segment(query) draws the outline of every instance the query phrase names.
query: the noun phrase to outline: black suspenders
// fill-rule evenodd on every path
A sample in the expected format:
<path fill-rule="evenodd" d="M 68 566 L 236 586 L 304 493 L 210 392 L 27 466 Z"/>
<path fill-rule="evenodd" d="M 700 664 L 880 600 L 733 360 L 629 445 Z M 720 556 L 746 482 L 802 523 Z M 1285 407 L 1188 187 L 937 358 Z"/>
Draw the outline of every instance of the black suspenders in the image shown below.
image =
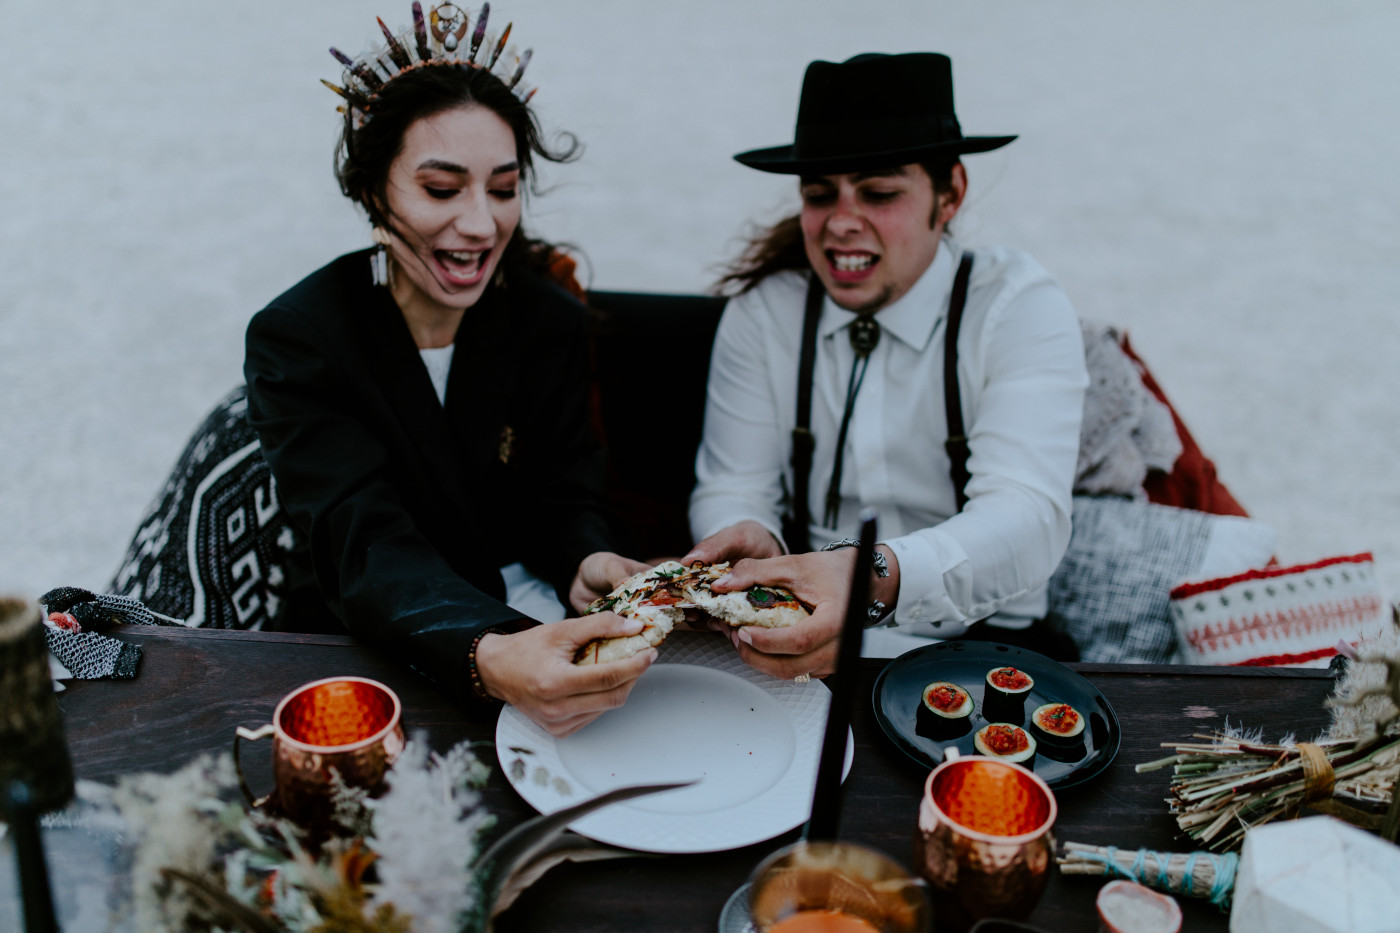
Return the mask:
<path fill-rule="evenodd" d="M 793 483 L 790 514 L 784 518 L 784 540 L 791 554 L 810 551 L 809 490 L 814 441 L 810 428 L 813 375 L 818 325 L 825 293 L 819 278 L 812 274 L 807 294 L 798 374 L 796 423 L 792 433 L 791 465 L 793 469 Z M 957 343 L 973 260 L 972 252 L 965 252 L 958 268 L 951 293 L 945 340 L 944 367 L 945 398 L 948 436 L 944 444 L 950 459 L 950 473 L 954 486 L 958 511 L 962 510 L 967 501 L 965 488 L 970 476 L 967 466 L 969 448 L 964 426 L 957 372 Z"/>
<path fill-rule="evenodd" d="M 810 523 L 809 488 L 812 459 L 815 442 L 810 427 L 813 375 L 818 325 L 825 293 L 819 278 L 813 273 L 810 278 L 806 301 L 798 378 L 796 423 L 792 433 L 791 465 L 793 469 L 793 484 L 790 513 L 784 517 L 784 540 L 790 553 L 804 553 L 811 550 L 809 532 Z"/>
<path fill-rule="evenodd" d="M 957 511 L 961 512 L 967 503 L 966 486 L 970 476 L 967 466 L 970 451 L 964 425 L 957 371 L 957 344 L 973 259 L 972 252 L 966 252 L 963 256 L 952 288 L 945 339 L 944 370 L 946 418 L 948 437 L 944 444 L 950 460 L 950 474 L 955 490 Z"/>

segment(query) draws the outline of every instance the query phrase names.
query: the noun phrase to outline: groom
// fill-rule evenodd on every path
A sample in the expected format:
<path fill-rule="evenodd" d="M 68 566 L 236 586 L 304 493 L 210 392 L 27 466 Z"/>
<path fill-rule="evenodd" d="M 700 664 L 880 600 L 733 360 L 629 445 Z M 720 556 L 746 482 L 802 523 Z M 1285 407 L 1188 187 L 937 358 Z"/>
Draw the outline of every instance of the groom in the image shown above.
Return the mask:
<path fill-rule="evenodd" d="M 787 586 L 816 610 L 804 625 L 782 630 L 745 629 L 730 635 L 747 663 L 780 677 L 831 673 L 856 555 L 851 544 L 862 508 L 878 509 L 881 529 L 868 619 L 867 653 L 896 653 L 931 638 L 982 637 L 1070 656 L 1044 625 L 1047 582 L 1069 543 L 1072 488 L 1087 377 L 1077 316 L 1059 285 L 1029 256 L 1010 248 L 967 249 L 949 230 L 969 190 L 961 156 L 1001 148 L 1015 136 L 964 136 L 954 110 L 950 59 L 938 53 L 862 54 L 841 63 L 812 62 L 803 81 L 793 144 L 739 153 L 737 161 L 761 171 L 797 176 L 802 209 L 756 237 L 724 280 L 736 294 L 725 309 L 714 346 L 689 521 L 699 542 L 683 560 L 741 560 L 717 593 L 765 583 Z"/>

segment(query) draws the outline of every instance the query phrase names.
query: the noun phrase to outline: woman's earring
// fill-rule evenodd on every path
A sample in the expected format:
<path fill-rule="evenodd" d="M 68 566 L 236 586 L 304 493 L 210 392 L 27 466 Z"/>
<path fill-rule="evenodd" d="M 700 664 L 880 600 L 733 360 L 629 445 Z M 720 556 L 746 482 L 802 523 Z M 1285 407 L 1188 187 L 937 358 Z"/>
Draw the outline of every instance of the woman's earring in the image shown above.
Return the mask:
<path fill-rule="evenodd" d="M 371 264 L 373 283 L 377 286 L 389 286 L 389 281 L 387 259 L 387 247 L 390 241 L 390 235 L 385 227 L 375 226 L 372 232 L 372 240 L 377 244 L 377 248 L 371 256 Z"/>

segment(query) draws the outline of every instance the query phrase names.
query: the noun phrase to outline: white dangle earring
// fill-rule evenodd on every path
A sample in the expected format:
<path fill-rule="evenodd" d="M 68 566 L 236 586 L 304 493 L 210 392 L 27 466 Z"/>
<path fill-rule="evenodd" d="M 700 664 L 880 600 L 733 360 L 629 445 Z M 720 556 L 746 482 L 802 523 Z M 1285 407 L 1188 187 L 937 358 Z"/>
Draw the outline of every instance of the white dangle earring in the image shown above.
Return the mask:
<path fill-rule="evenodd" d="M 378 247 L 371 255 L 371 267 L 373 282 L 376 286 L 388 287 L 389 283 L 387 249 L 391 238 L 387 229 L 382 226 L 374 226 L 371 237 Z"/>

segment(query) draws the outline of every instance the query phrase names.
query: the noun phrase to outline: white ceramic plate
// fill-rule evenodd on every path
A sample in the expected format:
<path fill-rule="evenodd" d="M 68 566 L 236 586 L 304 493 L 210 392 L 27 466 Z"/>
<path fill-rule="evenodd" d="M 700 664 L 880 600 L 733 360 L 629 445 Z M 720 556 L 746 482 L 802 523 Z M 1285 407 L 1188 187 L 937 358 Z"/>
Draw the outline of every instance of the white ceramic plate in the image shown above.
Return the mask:
<path fill-rule="evenodd" d="M 773 678 L 745 666 L 726 639 L 711 635 L 675 631 L 660 648 L 661 658 L 641 677 L 624 707 L 606 714 L 572 735 L 557 740 L 509 705 L 501 712 L 496 733 L 497 755 L 505 774 L 519 794 L 540 812 L 552 812 L 618 787 L 700 779 L 695 785 L 607 806 L 571 824 L 572 830 L 602 843 L 656 853 L 693 853 L 727 850 L 767 840 L 806 822 L 809 816 L 831 692 L 817 679 L 802 684 Z M 851 768 L 853 744 L 848 735 L 844 774 Z"/>

